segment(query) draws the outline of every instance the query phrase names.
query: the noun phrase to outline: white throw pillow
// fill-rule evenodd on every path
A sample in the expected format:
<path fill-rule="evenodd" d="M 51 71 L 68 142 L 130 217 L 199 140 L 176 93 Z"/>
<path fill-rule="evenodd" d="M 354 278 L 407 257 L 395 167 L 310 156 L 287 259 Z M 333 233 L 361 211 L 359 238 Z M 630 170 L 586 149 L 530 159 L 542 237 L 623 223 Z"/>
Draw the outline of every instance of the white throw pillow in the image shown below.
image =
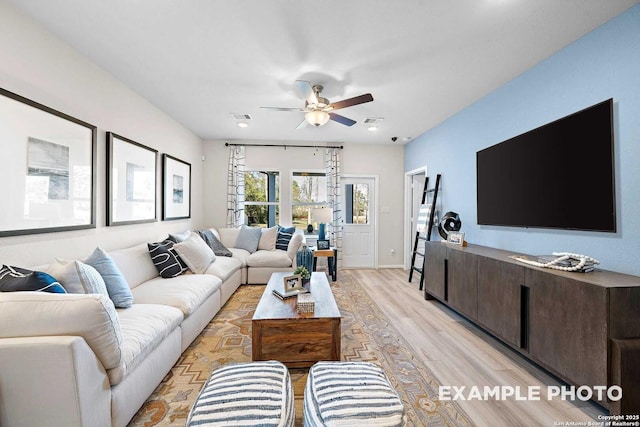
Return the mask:
<path fill-rule="evenodd" d="M 189 238 L 179 243 L 174 244 L 173 248 L 193 273 L 200 274 L 204 273 L 212 262 L 215 261 L 215 255 L 213 251 L 204 241 L 200 236 L 192 232 Z"/>
<path fill-rule="evenodd" d="M 270 251 L 275 250 L 275 246 L 277 237 L 277 226 L 269 228 L 263 228 L 262 231 L 258 246 L 258 250 L 266 250 Z"/>
<path fill-rule="evenodd" d="M 108 297 L 108 292 L 103 278 L 94 267 L 79 261 L 62 260 L 57 258 L 54 262 L 51 263 L 47 269 L 47 273 L 56 278 L 69 293 L 92 294 L 101 294 Z"/>

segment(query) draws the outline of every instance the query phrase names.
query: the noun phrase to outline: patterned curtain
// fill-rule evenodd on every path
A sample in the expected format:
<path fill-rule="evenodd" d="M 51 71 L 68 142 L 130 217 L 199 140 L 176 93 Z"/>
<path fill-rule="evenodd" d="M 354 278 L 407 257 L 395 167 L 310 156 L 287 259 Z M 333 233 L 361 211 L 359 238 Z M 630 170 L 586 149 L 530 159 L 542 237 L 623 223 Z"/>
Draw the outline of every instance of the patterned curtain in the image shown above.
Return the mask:
<path fill-rule="evenodd" d="M 227 222 L 227 227 L 237 227 L 244 224 L 245 176 L 245 146 L 230 146 L 228 169 Z"/>
<path fill-rule="evenodd" d="M 331 246 L 338 248 L 338 258 L 341 258 L 343 219 L 340 179 L 340 161 L 338 148 L 327 148 L 325 152 L 325 165 L 327 181 L 327 200 L 333 213 L 332 220 L 328 225 L 328 230 L 327 237 L 330 241 Z"/>

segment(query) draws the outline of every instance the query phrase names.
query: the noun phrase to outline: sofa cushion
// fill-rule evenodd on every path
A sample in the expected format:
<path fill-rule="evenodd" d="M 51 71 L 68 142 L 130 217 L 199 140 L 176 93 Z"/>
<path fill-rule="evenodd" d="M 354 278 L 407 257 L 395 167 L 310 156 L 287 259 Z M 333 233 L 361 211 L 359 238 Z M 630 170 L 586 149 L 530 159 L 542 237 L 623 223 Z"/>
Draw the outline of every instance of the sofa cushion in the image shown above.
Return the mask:
<path fill-rule="evenodd" d="M 84 260 L 85 263 L 95 268 L 104 280 L 108 294 L 116 307 L 123 308 L 129 307 L 133 302 L 133 298 L 128 283 L 120 271 L 111 257 L 102 249 L 97 247 L 91 255 Z"/>
<path fill-rule="evenodd" d="M 213 275 L 219 278 L 224 282 L 243 266 L 242 265 L 241 262 L 237 259 L 230 257 L 218 257 L 215 262 L 211 264 L 208 268 L 205 273 L 209 275 Z"/>
<path fill-rule="evenodd" d="M 0 292 L 25 291 L 40 291 L 54 293 L 67 293 L 64 288 L 52 275 L 39 271 L 34 271 L 18 267 L 4 265 L 0 270 Z"/>
<path fill-rule="evenodd" d="M 160 277 L 165 278 L 171 278 L 181 275 L 187 268 L 176 252 L 173 247 L 174 242 L 170 240 L 166 240 L 162 242 L 148 243 L 147 245 L 151 259 L 159 273 Z"/>
<path fill-rule="evenodd" d="M 47 336 L 79 336 L 84 339 L 106 369 L 118 367 L 122 360 L 121 346 L 123 341 L 119 320 L 113 303 L 106 295 L 94 294 L 57 294 L 41 292 L 2 292 L 0 296 L 0 338 Z"/>
<path fill-rule="evenodd" d="M 174 330 L 178 328 L 183 319 L 182 313 L 173 307 L 151 304 L 135 304 L 127 309 L 118 309 L 117 313 L 122 333 L 122 363 L 107 371 L 111 385 L 119 384 L 127 374 L 131 372 Z"/>
<path fill-rule="evenodd" d="M 249 257 L 250 253 L 243 249 L 235 248 L 230 248 L 230 249 L 233 255 L 233 258 L 238 260 L 239 261 L 240 261 L 242 267 L 246 267 L 247 265 L 247 258 Z"/>
<path fill-rule="evenodd" d="M 304 235 L 300 232 L 295 232 L 290 240 L 286 250 L 288 256 L 292 261 L 296 259 L 297 252 L 302 244 L 304 239 Z"/>
<path fill-rule="evenodd" d="M 234 248 L 240 230 L 239 226 L 238 228 L 222 228 L 215 231 L 212 229 L 215 235 L 217 231 L 219 240 L 228 248 Z"/>
<path fill-rule="evenodd" d="M 258 251 L 252 254 L 247 257 L 247 266 L 252 267 L 272 267 L 276 268 L 283 267 L 288 267 L 292 265 L 292 260 L 288 256 L 286 251 L 279 250 L 269 251 L 264 250 L 262 251 Z"/>
<path fill-rule="evenodd" d="M 102 294 L 108 297 L 108 294 L 104 280 L 97 271 L 91 266 L 80 261 L 74 260 L 69 260 L 55 259 L 47 268 L 47 273 L 56 278 L 69 293 Z"/>
<path fill-rule="evenodd" d="M 292 237 L 295 232 L 295 227 L 290 227 L 286 228 L 281 226 L 278 226 L 276 245 L 275 244 L 276 249 L 287 250 L 290 241 Z"/>
<path fill-rule="evenodd" d="M 234 247 L 238 248 L 243 249 L 251 253 L 255 252 L 258 248 L 259 243 L 262 233 L 262 229 L 257 227 L 248 227 L 243 225 L 240 230 L 236 241 Z"/>
<path fill-rule="evenodd" d="M 258 246 L 258 250 L 274 250 L 277 238 L 277 230 L 278 230 L 277 226 L 267 228 L 262 228 L 261 230 L 262 232 Z"/>
<path fill-rule="evenodd" d="M 146 243 L 142 243 L 134 246 L 109 252 L 109 254 L 126 280 L 131 289 L 153 278 L 158 277 L 158 272 L 151 259 L 148 252 L 148 248 Z"/>
<path fill-rule="evenodd" d="M 227 247 L 223 245 L 219 239 L 211 230 L 207 229 L 197 230 L 196 232 L 205 242 L 213 251 L 216 256 L 220 256 L 231 257 L 232 255 L 231 251 Z"/>
<path fill-rule="evenodd" d="M 215 259 L 215 255 L 213 251 L 198 234 L 192 232 L 190 237 L 182 242 L 175 244 L 173 247 L 180 257 L 186 264 L 193 273 L 202 274 Z"/>
<path fill-rule="evenodd" d="M 217 277 L 212 275 L 202 274 L 191 274 L 187 273 L 175 278 L 165 279 L 158 277 L 152 279 L 133 289 L 134 298 L 136 304 L 160 304 L 174 307 L 179 309 L 186 317 L 195 311 L 207 298 L 218 290 L 223 282 Z"/>

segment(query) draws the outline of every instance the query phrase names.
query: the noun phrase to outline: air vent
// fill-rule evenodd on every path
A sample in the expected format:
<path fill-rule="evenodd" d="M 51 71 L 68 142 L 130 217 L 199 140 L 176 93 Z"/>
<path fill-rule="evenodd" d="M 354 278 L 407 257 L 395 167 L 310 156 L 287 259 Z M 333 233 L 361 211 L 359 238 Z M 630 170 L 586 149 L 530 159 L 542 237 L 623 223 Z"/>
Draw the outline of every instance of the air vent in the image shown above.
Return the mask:
<path fill-rule="evenodd" d="M 364 121 L 365 124 L 378 124 L 385 119 L 381 118 L 366 118 Z"/>
<path fill-rule="evenodd" d="M 252 119 L 250 115 L 248 114 L 243 114 L 231 113 L 237 121 L 238 120 L 250 120 Z"/>

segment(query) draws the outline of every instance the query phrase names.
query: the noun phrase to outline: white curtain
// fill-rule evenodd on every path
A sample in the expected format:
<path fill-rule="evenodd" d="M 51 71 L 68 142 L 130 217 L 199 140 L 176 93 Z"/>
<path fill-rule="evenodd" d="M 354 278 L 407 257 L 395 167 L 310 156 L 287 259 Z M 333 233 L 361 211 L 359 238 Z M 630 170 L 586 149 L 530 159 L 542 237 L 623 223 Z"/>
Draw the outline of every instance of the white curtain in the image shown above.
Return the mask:
<path fill-rule="evenodd" d="M 327 237 L 330 241 L 331 246 L 338 248 L 338 258 L 341 258 L 343 219 L 340 179 L 340 160 L 338 148 L 327 148 L 325 152 L 325 163 L 327 182 L 327 201 L 332 211 L 332 219 L 329 223 Z"/>
<path fill-rule="evenodd" d="M 237 227 L 244 224 L 245 180 L 245 146 L 230 146 L 228 169 L 227 223 L 227 227 Z"/>

